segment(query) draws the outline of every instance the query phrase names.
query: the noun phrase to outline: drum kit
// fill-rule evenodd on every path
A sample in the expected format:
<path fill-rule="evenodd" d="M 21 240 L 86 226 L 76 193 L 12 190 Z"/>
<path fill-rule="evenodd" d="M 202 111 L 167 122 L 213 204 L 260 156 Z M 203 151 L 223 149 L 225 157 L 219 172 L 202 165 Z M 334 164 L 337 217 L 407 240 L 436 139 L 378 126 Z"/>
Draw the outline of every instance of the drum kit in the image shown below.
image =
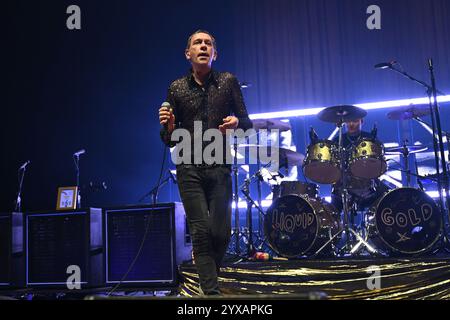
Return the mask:
<path fill-rule="evenodd" d="M 321 121 L 334 124 L 338 130 L 339 138 L 335 141 L 312 137 L 305 156 L 295 151 L 279 148 L 280 160 L 286 167 L 301 166 L 304 176 L 311 181 L 282 181 L 271 186 L 274 201 L 266 211 L 250 197 L 249 185 L 253 182 L 261 183 L 261 168 L 240 187 L 236 186 L 236 190 L 240 189 L 247 201 L 248 243 L 248 255 L 255 251 L 251 220 L 252 207 L 257 209 L 263 221 L 263 233 L 259 240 L 266 244 L 279 256 L 287 258 L 330 256 L 340 257 L 364 254 L 381 256 L 404 255 L 415 255 L 430 251 L 441 237 L 443 230 L 442 212 L 434 200 L 423 191 L 409 186 L 411 173 L 408 167 L 408 155 L 425 151 L 427 147 L 404 144 L 398 147 L 386 148 L 375 136 L 361 137 L 349 146 L 344 146 L 343 127 L 346 122 L 364 118 L 367 114 L 365 110 L 354 106 L 343 105 L 323 109 L 317 116 Z M 406 173 L 408 178 L 407 186 L 394 189 L 377 190 L 376 182 L 388 169 L 386 155 L 402 155 L 405 160 L 402 171 Z M 253 122 L 255 130 L 268 129 L 289 130 L 290 126 L 278 120 L 258 120 Z M 318 184 L 332 184 L 334 195 L 342 206 L 342 212 L 333 204 L 320 197 Z M 422 108 L 390 112 L 388 118 L 394 120 L 402 120 L 427 113 Z M 352 219 L 357 213 L 357 199 L 370 200 L 361 216 L 360 224 L 355 226 Z M 263 148 L 265 146 L 247 145 L 248 148 Z"/>

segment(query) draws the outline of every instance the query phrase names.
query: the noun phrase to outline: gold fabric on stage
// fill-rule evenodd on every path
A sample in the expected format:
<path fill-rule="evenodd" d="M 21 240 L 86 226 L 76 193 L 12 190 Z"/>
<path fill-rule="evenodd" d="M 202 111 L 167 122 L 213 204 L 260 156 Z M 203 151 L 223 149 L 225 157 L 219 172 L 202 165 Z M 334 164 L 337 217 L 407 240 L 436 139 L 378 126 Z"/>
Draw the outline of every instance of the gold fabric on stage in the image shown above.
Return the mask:
<path fill-rule="evenodd" d="M 219 284 L 225 294 L 236 295 L 293 295 L 313 293 L 325 293 L 328 299 L 367 299 L 371 300 L 396 299 L 450 299 L 450 258 L 409 258 L 407 259 L 359 259 L 337 260 L 300 260 L 281 262 L 244 262 L 234 265 L 229 265 L 223 268 L 219 280 Z M 193 296 L 198 294 L 198 277 L 195 270 L 195 266 L 185 265 L 180 268 L 182 282 L 179 286 L 182 296 Z M 369 269 L 374 266 L 380 271 L 379 276 Z M 376 287 L 376 283 L 380 284 L 379 289 L 368 289 Z"/>

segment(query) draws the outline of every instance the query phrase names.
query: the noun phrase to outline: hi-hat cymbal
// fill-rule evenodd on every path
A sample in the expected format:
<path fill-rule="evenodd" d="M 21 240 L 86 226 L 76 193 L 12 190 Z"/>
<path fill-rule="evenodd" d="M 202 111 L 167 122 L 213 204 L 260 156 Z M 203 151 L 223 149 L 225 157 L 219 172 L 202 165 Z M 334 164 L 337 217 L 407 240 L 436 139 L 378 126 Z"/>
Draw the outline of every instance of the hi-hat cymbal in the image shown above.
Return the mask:
<path fill-rule="evenodd" d="M 430 112 L 429 107 L 420 106 L 410 106 L 410 107 L 394 110 L 388 113 L 387 116 L 390 120 L 409 120 L 414 118 L 426 116 L 430 114 Z"/>
<path fill-rule="evenodd" d="M 368 113 L 363 109 L 355 106 L 349 105 L 341 105 L 339 106 L 328 107 L 319 112 L 318 117 L 321 120 L 326 122 L 335 123 L 345 122 L 359 119 L 364 118 Z"/>
<path fill-rule="evenodd" d="M 257 130 L 267 129 L 268 130 L 277 129 L 281 131 L 286 131 L 291 130 L 291 126 L 288 122 L 284 122 L 280 120 L 276 119 L 254 119 L 256 120 L 252 120 L 254 129 Z"/>
<path fill-rule="evenodd" d="M 426 152 L 425 151 L 429 148 L 427 146 L 421 145 L 407 145 L 403 146 L 395 147 L 390 147 L 385 149 L 385 153 L 388 155 L 392 155 L 409 153 L 409 154 Z"/>
<path fill-rule="evenodd" d="M 263 161 L 256 156 L 259 154 L 267 155 L 270 157 L 277 153 L 279 155 L 278 159 L 272 160 L 277 163 L 281 167 L 286 167 L 290 168 L 299 165 L 303 163 L 305 157 L 303 154 L 287 149 L 268 146 L 249 144 L 240 144 L 238 147 L 238 152 L 240 153 L 248 150 L 250 159 L 248 159 L 254 163 L 259 162 L 262 164 L 268 164 Z"/>

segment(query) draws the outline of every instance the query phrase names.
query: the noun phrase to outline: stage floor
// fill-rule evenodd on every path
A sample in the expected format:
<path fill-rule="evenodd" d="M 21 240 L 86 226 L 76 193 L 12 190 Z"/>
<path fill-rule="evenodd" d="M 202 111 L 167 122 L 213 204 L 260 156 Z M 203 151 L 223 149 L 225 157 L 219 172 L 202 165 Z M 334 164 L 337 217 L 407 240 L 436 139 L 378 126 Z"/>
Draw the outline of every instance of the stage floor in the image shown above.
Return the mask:
<path fill-rule="evenodd" d="M 261 295 L 285 295 L 302 296 L 306 299 L 330 299 L 334 300 L 351 299 L 391 300 L 396 299 L 450 299 L 450 255 L 414 258 L 357 258 L 326 260 L 302 260 L 246 262 L 228 263 L 221 270 L 219 284 L 225 295 L 246 295 L 250 296 Z M 180 266 L 180 273 L 181 277 L 180 292 L 183 296 L 198 296 L 198 277 L 193 264 L 185 264 Z"/>
<path fill-rule="evenodd" d="M 297 300 L 434 300 L 450 300 L 450 255 L 403 258 L 360 258 L 301 260 L 243 261 L 231 258 L 222 268 L 218 283 L 223 293 L 222 299 L 276 300 L 280 299 Z M 199 296 L 198 279 L 195 266 L 191 263 L 186 263 L 179 266 L 180 281 L 178 286 L 168 288 L 122 287 L 110 297 L 106 295 L 112 288 L 104 288 L 77 290 L 39 289 L 26 288 L 17 290 L 0 290 L 0 299 L 9 297 L 21 300 L 80 300 L 92 296 L 96 299 L 124 299 L 128 300 L 153 299 L 162 300 L 208 298 Z"/>

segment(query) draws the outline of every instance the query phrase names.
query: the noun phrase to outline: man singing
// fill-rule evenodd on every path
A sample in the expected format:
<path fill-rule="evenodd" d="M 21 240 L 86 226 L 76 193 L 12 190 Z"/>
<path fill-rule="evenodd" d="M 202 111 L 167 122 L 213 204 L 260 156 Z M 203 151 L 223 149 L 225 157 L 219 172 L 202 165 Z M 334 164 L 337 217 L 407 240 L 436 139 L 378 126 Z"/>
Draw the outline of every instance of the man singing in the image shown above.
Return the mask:
<path fill-rule="evenodd" d="M 215 38 L 208 32 L 203 30 L 198 30 L 189 37 L 185 51 L 185 57 L 190 63 L 192 67 L 187 75 L 172 82 L 168 90 L 167 101 L 171 107 L 160 107 L 159 112 L 160 123 L 163 127 L 161 131 L 161 138 L 165 144 L 171 146 L 175 144 L 171 139 L 173 131 L 180 128 L 188 130 L 193 144 L 195 139 L 199 140 L 198 134 L 194 136 L 194 122 L 201 122 L 203 131 L 214 128 L 225 134 L 227 129 L 235 129 L 239 128 L 246 130 L 252 127 L 243 99 L 238 79 L 230 73 L 212 70 L 212 63 L 217 59 L 217 50 Z M 185 210 L 192 239 L 194 260 L 199 276 L 201 291 L 206 295 L 214 295 L 221 294 L 218 285 L 218 273 L 220 269 L 220 265 L 229 243 L 231 231 L 231 209 L 232 197 L 231 164 L 227 164 L 225 160 L 220 163 L 197 163 L 192 155 L 190 163 L 177 164 L 177 174 L 179 191 Z M 205 147 L 205 143 L 201 141 L 195 141 L 197 143 Z"/>

